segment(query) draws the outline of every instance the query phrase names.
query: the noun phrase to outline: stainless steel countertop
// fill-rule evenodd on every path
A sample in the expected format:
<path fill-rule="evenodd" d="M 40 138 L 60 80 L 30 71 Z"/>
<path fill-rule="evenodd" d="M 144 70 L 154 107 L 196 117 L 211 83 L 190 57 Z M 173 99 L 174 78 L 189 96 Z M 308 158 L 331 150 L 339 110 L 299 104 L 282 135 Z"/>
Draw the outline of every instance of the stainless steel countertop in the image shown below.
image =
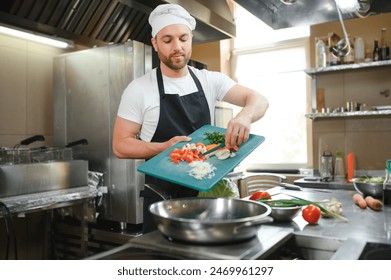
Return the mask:
<path fill-rule="evenodd" d="M 344 239 L 350 238 L 367 242 L 391 243 L 391 207 L 385 207 L 380 211 L 375 211 L 369 208 L 365 209 L 361 209 L 353 202 L 352 197 L 356 192 L 352 190 L 338 190 L 334 189 L 329 193 L 317 192 L 316 189 L 304 188 L 302 191 L 286 190 L 281 191 L 285 193 L 313 201 L 319 201 L 325 199 L 335 198 L 342 203 L 343 211 L 342 215 L 350 221 L 346 223 L 334 218 L 321 218 L 317 225 L 310 225 L 303 219 L 301 215 L 296 216 L 291 223 L 279 224 L 279 226 L 293 228 L 295 233 L 297 233 L 314 236 L 330 237 Z"/>
<path fill-rule="evenodd" d="M 300 191 L 287 189 L 280 187 L 267 190 L 272 194 L 277 193 L 287 194 L 313 201 L 335 198 L 343 204 L 343 216 L 350 220 L 346 222 L 336 219 L 322 217 L 316 225 L 309 225 L 299 213 L 291 223 L 273 223 L 262 225 L 257 235 L 254 239 L 245 242 L 215 246 L 207 246 L 172 242 L 163 237 L 158 230 L 130 240 L 127 244 L 91 257 L 90 259 L 127 259 L 135 249 L 170 253 L 192 259 L 251 259 L 264 258 L 290 238 L 291 235 L 313 237 L 311 240 L 322 239 L 322 244 L 336 240 L 341 241 L 341 245 L 331 258 L 346 260 L 359 259 L 361 253 L 368 242 L 391 244 L 391 207 L 384 207 L 382 211 L 375 211 L 369 208 L 361 209 L 355 205 L 352 199 L 355 191 L 351 190 L 332 190 L 328 192 L 320 192 L 313 188 L 304 188 Z"/>
<path fill-rule="evenodd" d="M 9 209 L 11 213 L 17 214 L 35 211 L 40 211 L 57 208 L 68 206 L 81 201 L 94 198 L 98 195 L 98 189 L 90 186 L 83 186 L 85 187 L 80 187 L 46 192 L 42 192 L 31 194 L 8 197 L 0 198 L 0 199 Z"/>

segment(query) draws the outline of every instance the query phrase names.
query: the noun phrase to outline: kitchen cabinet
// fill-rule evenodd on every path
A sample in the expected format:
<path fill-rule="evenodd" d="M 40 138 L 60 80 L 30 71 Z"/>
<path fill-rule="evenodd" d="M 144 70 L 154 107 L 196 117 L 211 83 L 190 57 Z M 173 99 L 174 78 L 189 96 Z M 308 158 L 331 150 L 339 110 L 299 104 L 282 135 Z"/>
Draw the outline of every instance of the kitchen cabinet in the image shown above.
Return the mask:
<path fill-rule="evenodd" d="M 351 64 L 332 66 L 321 68 L 313 68 L 305 70 L 306 73 L 311 76 L 312 112 L 305 115 L 305 117 L 314 120 L 324 118 L 335 118 L 358 117 L 388 116 L 391 116 L 391 106 L 385 106 L 380 110 L 374 110 L 371 108 L 367 108 L 370 110 L 362 111 L 344 112 L 333 110 L 322 112 L 317 112 L 317 102 L 318 78 L 323 75 L 338 73 L 354 72 L 358 70 L 375 71 L 381 67 L 391 67 L 391 60 L 388 61 L 370 62 Z"/>

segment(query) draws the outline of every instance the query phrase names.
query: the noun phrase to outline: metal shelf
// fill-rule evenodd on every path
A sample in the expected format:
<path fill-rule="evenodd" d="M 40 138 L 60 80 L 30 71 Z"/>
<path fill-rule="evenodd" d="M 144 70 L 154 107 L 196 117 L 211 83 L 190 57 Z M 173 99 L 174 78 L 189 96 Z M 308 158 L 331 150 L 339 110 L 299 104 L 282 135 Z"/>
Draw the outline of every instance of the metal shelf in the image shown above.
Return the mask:
<path fill-rule="evenodd" d="M 322 113 L 313 113 L 305 114 L 305 117 L 313 120 L 317 119 L 332 118 L 337 118 L 358 117 L 362 117 L 383 116 L 387 116 L 387 115 L 391 116 L 391 110 L 379 110 L 377 111 L 364 111 L 346 112 L 342 112 Z"/>
<path fill-rule="evenodd" d="M 311 83 L 312 101 L 312 111 L 315 111 L 317 107 L 317 98 L 316 94 L 317 88 L 317 76 L 320 75 L 347 71 L 351 71 L 363 69 L 375 69 L 381 67 L 387 67 L 391 66 L 391 59 L 386 61 L 369 62 L 350 64 L 345 64 L 341 65 L 324 67 L 320 68 L 312 68 L 304 70 L 306 74 L 310 75 L 312 79 Z M 320 113 L 309 113 L 304 116 L 307 118 L 309 118 L 314 120 L 318 118 L 334 118 L 357 117 L 367 117 L 383 115 L 391 115 L 390 110 L 386 110 L 370 111 L 346 112 Z"/>
<path fill-rule="evenodd" d="M 315 75 L 325 73 L 336 72 L 340 71 L 355 70 L 367 68 L 379 67 L 384 66 L 391 66 L 391 59 L 386 61 L 369 62 L 350 64 L 338 65 L 319 68 L 314 68 L 306 69 L 305 72 L 310 75 Z"/>

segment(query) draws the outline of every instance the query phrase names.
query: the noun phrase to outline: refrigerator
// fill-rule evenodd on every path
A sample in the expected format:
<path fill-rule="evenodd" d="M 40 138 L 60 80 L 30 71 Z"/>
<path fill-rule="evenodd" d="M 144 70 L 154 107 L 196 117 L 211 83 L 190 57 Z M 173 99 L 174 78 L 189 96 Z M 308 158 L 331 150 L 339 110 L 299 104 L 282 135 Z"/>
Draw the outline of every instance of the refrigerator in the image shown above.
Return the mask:
<path fill-rule="evenodd" d="M 74 151 L 74 156 L 89 161 L 89 171 L 103 173 L 101 184 L 105 191 L 107 186 L 107 192 L 103 193 L 101 206 L 98 210 L 100 218 L 125 224 L 142 224 L 143 199 L 139 196 L 144 187 L 144 175 L 136 171 L 138 166 L 145 160 L 131 159 L 119 159 L 112 153 L 112 137 L 113 127 L 122 93 L 126 86 L 134 79 L 141 76 L 152 69 L 152 47 L 136 41 L 127 41 L 127 43 L 112 45 L 74 52 L 58 56 L 54 60 L 54 146 L 63 147 L 68 143 L 82 139 L 86 139 L 89 144 L 77 147 L 78 151 Z"/>

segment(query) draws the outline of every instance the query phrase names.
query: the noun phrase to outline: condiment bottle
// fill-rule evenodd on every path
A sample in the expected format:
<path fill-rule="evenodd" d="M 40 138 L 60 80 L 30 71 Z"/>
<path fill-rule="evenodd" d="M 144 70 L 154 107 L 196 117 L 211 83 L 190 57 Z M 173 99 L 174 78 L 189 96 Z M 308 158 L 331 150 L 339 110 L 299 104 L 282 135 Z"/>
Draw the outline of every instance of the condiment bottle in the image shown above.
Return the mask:
<path fill-rule="evenodd" d="M 347 157 L 348 159 L 348 180 L 347 178 L 348 183 L 349 183 L 353 182 L 351 181 L 355 176 L 355 156 L 353 152 L 350 152 Z"/>
<path fill-rule="evenodd" d="M 379 60 L 389 60 L 390 58 L 390 50 L 388 45 L 387 30 L 386 28 L 382 28 L 381 32 L 380 51 Z"/>
<path fill-rule="evenodd" d="M 388 160 L 386 166 L 386 175 L 385 180 L 383 184 L 383 204 L 386 206 L 391 206 L 391 160 Z"/>
<path fill-rule="evenodd" d="M 379 61 L 380 59 L 380 50 L 378 44 L 378 40 L 376 40 L 374 41 L 373 56 L 373 61 Z"/>
<path fill-rule="evenodd" d="M 317 39 L 315 47 L 316 51 L 315 58 L 316 63 L 315 67 L 326 67 L 326 47 L 325 43 L 322 39 L 318 38 Z"/>
<path fill-rule="evenodd" d="M 334 181 L 337 182 L 343 183 L 345 180 L 345 171 L 343 159 L 341 151 L 336 151 L 335 165 L 334 172 Z"/>
<path fill-rule="evenodd" d="M 354 42 L 355 56 L 355 63 L 359 63 L 364 62 L 365 56 L 365 47 L 364 40 L 360 37 L 356 37 Z"/>

